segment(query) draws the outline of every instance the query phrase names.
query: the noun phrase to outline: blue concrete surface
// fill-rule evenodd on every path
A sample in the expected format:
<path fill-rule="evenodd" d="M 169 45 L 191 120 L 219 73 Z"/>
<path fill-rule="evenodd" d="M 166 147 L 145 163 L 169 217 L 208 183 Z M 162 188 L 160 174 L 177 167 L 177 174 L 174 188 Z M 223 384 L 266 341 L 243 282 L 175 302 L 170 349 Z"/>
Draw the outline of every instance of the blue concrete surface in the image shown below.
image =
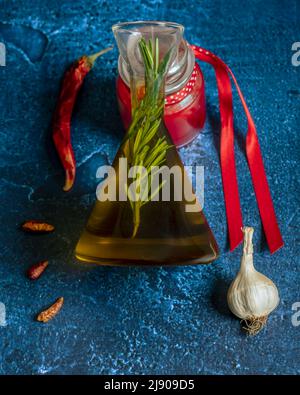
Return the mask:
<path fill-rule="evenodd" d="M 0 302 L 6 306 L 6 326 L 0 326 L 0 374 L 120 374 L 133 373 L 258 374 L 300 374 L 300 328 L 292 325 L 292 304 L 300 300 L 299 250 L 299 166 L 300 69 L 291 65 L 292 43 L 300 40 L 300 9 L 298 1 L 267 0 L 237 1 L 147 0 L 143 1 L 67 0 L 1 0 L 0 5 L 0 41 L 7 45 L 7 67 L 0 67 L 0 183 L 1 189 L 0 274 Z M 253 339 L 240 332 L 239 321 L 228 312 L 225 297 L 228 285 L 238 271 L 241 248 L 229 254 L 227 246 L 226 224 L 217 151 L 219 135 L 218 101 L 213 72 L 208 65 L 203 65 L 208 105 L 208 120 L 204 131 L 192 144 L 180 151 L 184 163 L 205 165 L 205 213 L 218 242 L 222 253 L 218 261 L 208 266 L 169 268 L 104 268 L 77 263 L 73 257 L 73 250 L 95 197 L 97 167 L 112 161 L 123 134 L 114 92 L 117 62 L 117 49 L 102 58 L 87 79 L 76 106 L 72 132 L 78 167 L 78 176 L 74 190 L 68 194 L 62 193 L 63 174 L 50 140 L 50 123 L 63 71 L 75 59 L 84 53 L 92 53 L 113 43 L 111 27 L 114 22 L 139 19 L 170 20 L 182 23 L 186 28 L 185 34 L 189 42 L 202 45 L 215 52 L 231 66 L 241 86 L 257 125 L 266 168 L 285 244 L 282 250 L 271 257 L 265 246 L 253 191 L 243 152 L 244 116 L 235 92 L 236 146 L 240 192 L 245 223 L 255 227 L 255 259 L 257 268 L 275 281 L 280 291 L 281 303 L 272 316 L 266 329 Z M 28 218 L 47 219 L 56 225 L 56 233 L 34 238 L 18 230 L 19 223 Z M 45 326 L 34 320 L 35 314 L 59 296 L 65 296 L 65 304 L 60 315 Z M 31 283 L 24 274 L 30 264 L 45 258 L 50 259 L 50 267 L 39 281 Z"/>

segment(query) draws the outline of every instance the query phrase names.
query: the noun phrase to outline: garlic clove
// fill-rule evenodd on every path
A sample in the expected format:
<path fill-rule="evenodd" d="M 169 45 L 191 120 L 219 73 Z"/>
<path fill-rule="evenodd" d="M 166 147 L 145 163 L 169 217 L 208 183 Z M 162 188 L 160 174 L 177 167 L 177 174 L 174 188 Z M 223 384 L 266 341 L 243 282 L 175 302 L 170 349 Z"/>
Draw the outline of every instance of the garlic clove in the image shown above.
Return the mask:
<path fill-rule="evenodd" d="M 267 321 L 268 316 L 278 305 L 280 299 L 276 285 L 271 280 L 261 273 L 256 270 L 253 264 L 253 246 L 252 242 L 253 228 L 243 227 L 244 237 L 244 244 L 240 270 L 237 276 L 230 286 L 227 296 L 228 305 L 233 314 L 245 321 L 247 330 L 249 334 L 255 334 L 263 328 Z"/>

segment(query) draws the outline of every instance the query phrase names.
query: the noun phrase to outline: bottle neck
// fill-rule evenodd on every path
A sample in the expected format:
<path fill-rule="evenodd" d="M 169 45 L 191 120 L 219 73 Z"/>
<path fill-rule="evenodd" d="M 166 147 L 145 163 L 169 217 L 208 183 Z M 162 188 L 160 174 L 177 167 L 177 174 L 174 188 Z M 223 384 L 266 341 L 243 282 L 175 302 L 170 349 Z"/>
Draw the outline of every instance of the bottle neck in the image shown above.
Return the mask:
<path fill-rule="evenodd" d="M 180 44 L 177 55 L 175 59 L 170 66 L 168 73 L 166 77 L 165 90 L 165 94 L 168 95 L 178 91 L 184 87 L 189 79 L 193 71 L 195 63 L 195 59 L 194 52 L 185 40 L 183 39 Z M 130 75 L 127 64 L 121 56 L 119 56 L 118 65 L 118 69 L 120 76 L 127 86 L 130 87 Z"/>

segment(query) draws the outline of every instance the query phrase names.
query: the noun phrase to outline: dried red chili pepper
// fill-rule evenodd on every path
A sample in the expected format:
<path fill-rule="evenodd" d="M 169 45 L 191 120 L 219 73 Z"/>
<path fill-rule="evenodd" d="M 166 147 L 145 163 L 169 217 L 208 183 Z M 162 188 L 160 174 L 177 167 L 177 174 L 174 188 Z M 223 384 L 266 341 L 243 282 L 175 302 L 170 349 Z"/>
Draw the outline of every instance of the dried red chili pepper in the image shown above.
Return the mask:
<path fill-rule="evenodd" d="M 93 66 L 95 61 L 98 57 L 112 49 L 112 46 L 90 56 L 83 56 L 68 69 L 64 77 L 58 101 L 54 115 L 53 124 L 53 130 L 52 134 L 55 146 L 65 171 L 65 180 L 64 191 L 69 191 L 72 187 L 74 182 L 76 170 L 76 165 L 74 153 L 71 142 L 71 116 L 78 93 L 83 83 L 85 77 Z"/>
<path fill-rule="evenodd" d="M 53 304 L 47 309 L 41 312 L 37 317 L 37 321 L 43 322 L 45 323 L 49 321 L 55 317 L 58 314 L 62 307 L 64 302 L 64 298 L 63 297 L 59 297 L 61 298 L 58 298 L 54 304 Z"/>
<path fill-rule="evenodd" d="M 43 221 L 35 220 L 27 220 L 29 221 L 25 221 L 21 226 L 22 230 L 29 233 L 42 234 L 46 233 L 50 233 L 54 231 L 55 227 L 52 225 Z"/>
<path fill-rule="evenodd" d="M 49 263 L 47 260 L 45 260 L 31 266 L 28 270 L 27 274 L 29 279 L 33 280 L 37 280 L 40 277 L 47 267 Z"/>

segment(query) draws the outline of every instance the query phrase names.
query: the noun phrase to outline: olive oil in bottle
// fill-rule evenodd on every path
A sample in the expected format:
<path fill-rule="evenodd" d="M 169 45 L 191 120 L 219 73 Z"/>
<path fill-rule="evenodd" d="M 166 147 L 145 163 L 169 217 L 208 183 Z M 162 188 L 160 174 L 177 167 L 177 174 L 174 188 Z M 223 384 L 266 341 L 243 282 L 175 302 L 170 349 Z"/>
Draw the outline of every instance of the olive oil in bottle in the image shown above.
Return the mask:
<path fill-rule="evenodd" d="M 97 194 L 98 198 L 76 248 L 76 256 L 79 260 L 107 265 L 169 265 L 209 263 L 218 257 L 218 247 L 190 183 L 176 148 L 172 142 L 163 120 L 165 76 L 169 66 L 176 55 L 182 34 L 181 25 L 167 23 L 156 25 L 150 22 L 142 26 L 132 23 L 125 27 L 122 23 L 113 28 L 122 56 L 127 61 L 131 76 L 132 121 L 114 160 L 112 170 L 100 186 Z M 187 198 L 186 190 L 190 191 Z M 136 52 L 136 58 L 131 55 Z"/>

